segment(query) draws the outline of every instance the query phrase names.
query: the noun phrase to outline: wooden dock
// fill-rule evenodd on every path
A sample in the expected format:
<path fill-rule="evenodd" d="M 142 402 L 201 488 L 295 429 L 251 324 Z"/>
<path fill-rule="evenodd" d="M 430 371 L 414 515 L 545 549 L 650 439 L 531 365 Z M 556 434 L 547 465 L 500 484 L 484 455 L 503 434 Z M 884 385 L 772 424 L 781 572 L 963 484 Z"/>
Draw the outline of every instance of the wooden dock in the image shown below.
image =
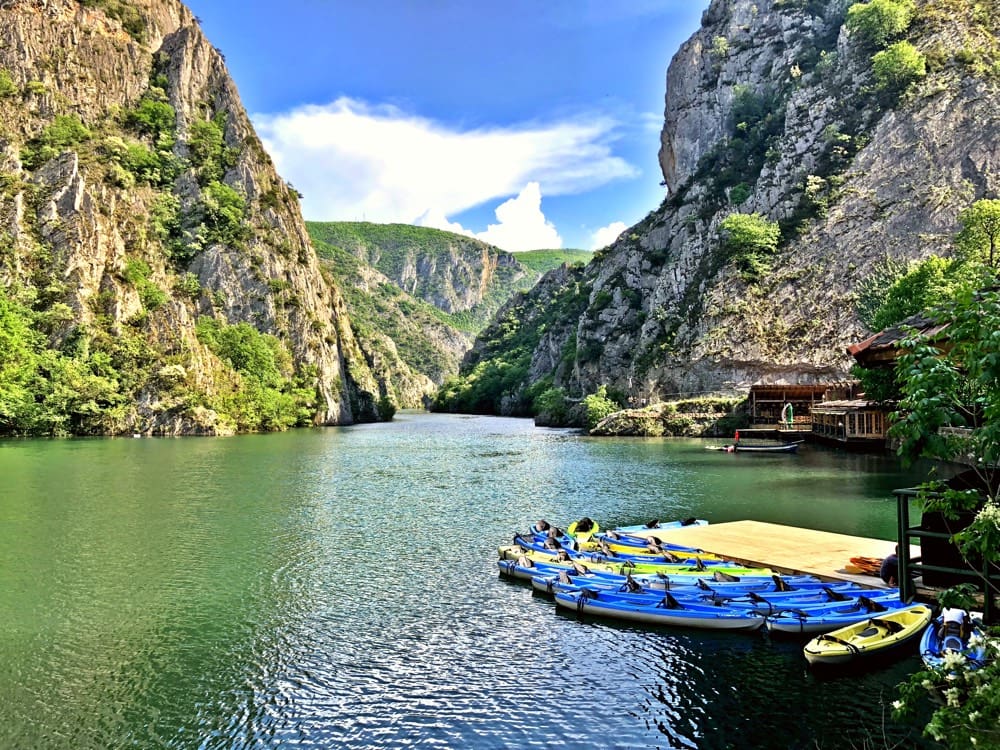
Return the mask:
<path fill-rule="evenodd" d="M 752 567 L 768 567 L 777 572 L 788 574 L 811 574 L 825 580 L 851 581 L 868 586 L 886 588 L 879 577 L 847 573 L 844 569 L 851 557 L 872 557 L 883 558 L 894 552 L 894 542 L 748 520 L 669 529 L 652 529 L 642 534 L 656 536 L 663 541 L 701 548 L 707 552 L 720 555 Z"/>

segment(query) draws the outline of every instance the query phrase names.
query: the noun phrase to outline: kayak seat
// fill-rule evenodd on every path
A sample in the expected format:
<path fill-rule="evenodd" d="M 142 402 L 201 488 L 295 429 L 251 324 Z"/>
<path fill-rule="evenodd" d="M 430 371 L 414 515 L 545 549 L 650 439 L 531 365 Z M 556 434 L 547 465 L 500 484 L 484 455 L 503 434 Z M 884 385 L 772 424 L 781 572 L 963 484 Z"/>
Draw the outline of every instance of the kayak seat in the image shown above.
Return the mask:
<path fill-rule="evenodd" d="M 905 626 L 893 620 L 882 619 L 878 620 L 872 619 L 868 621 L 871 627 L 883 627 L 888 633 L 893 634 L 898 633 L 904 630 Z"/>
<path fill-rule="evenodd" d="M 955 635 L 947 635 L 942 642 L 942 651 L 952 651 L 959 652 L 963 650 L 964 646 L 963 642 L 959 636 Z"/>
<path fill-rule="evenodd" d="M 877 627 L 870 626 L 857 634 L 861 637 L 871 637 L 876 635 L 880 632 Z"/>

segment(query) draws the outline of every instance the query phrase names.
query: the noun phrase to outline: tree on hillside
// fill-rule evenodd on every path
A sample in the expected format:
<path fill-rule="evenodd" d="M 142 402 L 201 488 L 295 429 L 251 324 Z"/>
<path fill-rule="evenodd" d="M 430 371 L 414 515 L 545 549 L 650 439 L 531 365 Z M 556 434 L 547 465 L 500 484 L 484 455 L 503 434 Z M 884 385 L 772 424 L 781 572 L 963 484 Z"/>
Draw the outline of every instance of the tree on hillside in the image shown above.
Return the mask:
<path fill-rule="evenodd" d="M 957 242 L 960 252 L 968 258 L 987 257 L 989 265 L 993 268 L 1000 259 L 997 253 L 997 244 L 1000 239 L 1000 199 L 982 199 L 974 203 L 959 215 L 959 220 L 963 227 L 957 238 Z"/>
<path fill-rule="evenodd" d="M 974 268 L 958 260 L 933 256 L 913 265 L 889 287 L 882 303 L 872 319 L 872 329 L 878 331 L 894 326 L 910 316 L 941 304 L 953 296 L 961 286 L 971 281 L 970 274 L 974 273 Z"/>
<path fill-rule="evenodd" d="M 755 278 L 766 271 L 768 267 L 768 258 L 776 252 L 781 235 L 780 226 L 757 213 L 748 214 L 734 213 L 727 216 L 720 225 L 723 234 L 722 246 L 728 257 L 733 259 L 748 278 Z"/>
<path fill-rule="evenodd" d="M 908 29 L 913 17 L 914 4 L 912 0 L 872 0 L 866 3 L 856 3 L 849 7 L 846 20 L 846 27 L 853 33 L 858 35 L 867 42 L 877 47 L 882 47 L 890 40 L 900 36 Z"/>
<path fill-rule="evenodd" d="M 925 76 L 927 72 L 925 56 L 912 44 L 905 40 L 896 43 L 877 53 L 872 58 L 872 69 L 879 89 L 894 92 L 903 91 L 911 83 Z"/>

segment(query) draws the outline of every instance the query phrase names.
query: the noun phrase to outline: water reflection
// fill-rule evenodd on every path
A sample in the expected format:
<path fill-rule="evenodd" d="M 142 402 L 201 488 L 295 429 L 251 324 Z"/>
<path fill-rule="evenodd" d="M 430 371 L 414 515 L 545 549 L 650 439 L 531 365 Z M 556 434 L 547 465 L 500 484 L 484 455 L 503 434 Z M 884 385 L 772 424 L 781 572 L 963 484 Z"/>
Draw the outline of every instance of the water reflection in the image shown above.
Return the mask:
<path fill-rule="evenodd" d="M 496 577 L 495 547 L 542 516 L 562 524 L 587 514 L 607 525 L 692 516 L 718 521 L 752 518 L 889 538 L 894 530 L 894 503 L 886 491 L 910 478 L 890 461 L 818 451 L 762 462 L 705 451 L 699 441 L 593 440 L 515 420 L 403 414 L 395 423 L 218 440 L 10 441 L 0 445 L 0 614 L 7 630 L 0 644 L 0 747 L 396 747 L 413 744 L 447 747 L 835 747 L 847 737 L 858 746 L 882 731 L 882 708 L 871 696 L 889 695 L 912 663 L 851 680 L 818 680 L 806 670 L 797 644 L 771 643 L 761 636 L 627 627 L 556 613 L 551 602 Z M 892 734 L 918 742 L 906 726 Z"/>

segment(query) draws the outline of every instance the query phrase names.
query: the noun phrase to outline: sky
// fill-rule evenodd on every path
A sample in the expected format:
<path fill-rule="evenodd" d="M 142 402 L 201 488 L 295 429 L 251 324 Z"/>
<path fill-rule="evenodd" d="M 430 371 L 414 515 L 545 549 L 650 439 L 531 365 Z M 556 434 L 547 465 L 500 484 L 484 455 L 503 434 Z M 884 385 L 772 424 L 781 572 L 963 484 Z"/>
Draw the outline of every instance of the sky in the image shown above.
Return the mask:
<path fill-rule="evenodd" d="M 709 0 L 293 0 L 280 4 L 258 0 L 187 0 L 211 43 L 222 52 L 248 113 L 281 175 L 302 193 L 306 220 L 394 222 L 432 226 L 475 236 L 509 251 L 543 248 L 597 249 L 659 206 L 665 194 L 657 155 L 663 119 L 666 68 L 677 49 L 697 28 Z"/>

